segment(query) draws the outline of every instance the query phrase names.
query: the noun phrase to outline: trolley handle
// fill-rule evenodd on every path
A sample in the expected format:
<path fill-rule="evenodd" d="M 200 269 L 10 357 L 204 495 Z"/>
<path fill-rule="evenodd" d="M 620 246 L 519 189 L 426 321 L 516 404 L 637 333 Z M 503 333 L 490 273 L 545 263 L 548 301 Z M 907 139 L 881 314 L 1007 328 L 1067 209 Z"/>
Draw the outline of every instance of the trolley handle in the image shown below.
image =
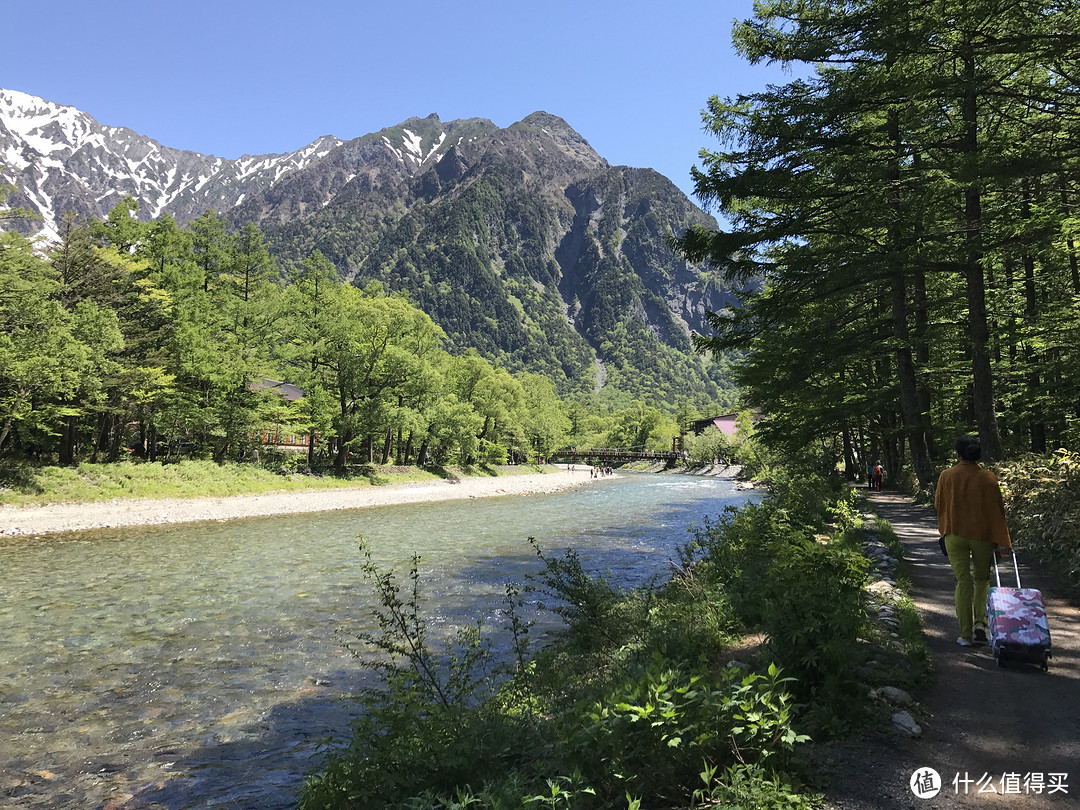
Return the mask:
<path fill-rule="evenodd" d="M 1017 581 L 1017 590 L 1022 588 L 1018 565 L 1015 554 L 1015 550 L 1010 548 L 1014 569 Z M 1001 587 L 999 568 L 997 556 L 997 549 L 995 548 L 993 559 L 994 563 L 994 570 L 997 587 Z"/>

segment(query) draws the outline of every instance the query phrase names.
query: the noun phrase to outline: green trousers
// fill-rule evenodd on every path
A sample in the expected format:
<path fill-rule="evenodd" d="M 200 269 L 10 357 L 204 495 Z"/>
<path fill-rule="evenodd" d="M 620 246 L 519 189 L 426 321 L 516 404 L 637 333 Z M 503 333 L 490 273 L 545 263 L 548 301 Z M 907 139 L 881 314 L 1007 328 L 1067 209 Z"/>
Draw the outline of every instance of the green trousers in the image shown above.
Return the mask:
<path fill-rule="evenodd" d="M 947 535 L 944 542 L 956 581 L 955 594 L 955 608 L 961 637 L 971 641 L 974 622 L 986 623 L 985 611 L 991 565 L 993 561 L 995 547 L 992 542 L 965 538 L 955 535 Z"/>

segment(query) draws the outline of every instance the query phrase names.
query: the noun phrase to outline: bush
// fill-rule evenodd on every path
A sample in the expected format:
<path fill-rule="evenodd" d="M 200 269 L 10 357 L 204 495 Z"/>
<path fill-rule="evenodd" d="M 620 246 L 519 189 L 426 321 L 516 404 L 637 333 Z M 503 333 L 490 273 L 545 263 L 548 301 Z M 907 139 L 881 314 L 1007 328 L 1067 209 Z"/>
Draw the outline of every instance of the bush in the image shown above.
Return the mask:
<path fill-rule="evenodd" d="M 805 700 L 831 707 L 842 708 L 853 685 L 857 665 L 857 636 L 864 619 L 863 586 L 866 576 L 866 558 L 848 548 L 831 544 L 806 543 L 792 546 L 772 562 L 766 591 L 763 627 L 768 637 L 768 648 L 774 659 L 787 669 L 798 674 L 797 693 Z"/>
<path fill-rule="evenodd" d="M 716 769 L 706 769 L 700 776 L 707 788 L 695 791 L 692 807 L 713 806 L 727 810 L 811 810 L 822 803 L 822 796 L 800 794 L 794 784 L 782 775 L 758 765 L 737 764 L 716 775 Z"/>
<path fill-rule="evenodd" d="M 373 613 L 378 630 L 360 632 L 346 645 L 364 666 L 383 675 L 383 684 L 360 693 L 361 714 L 348 747 L 328 751 L 323 771 L 307 778 L 300 807 L 306 810 L 350 807 L 355 809 L 416 806 L 449 806 L 438 803 L 471 787 L 499 783 L 526 763 L 541 758 L 545 743 L 529 712 L 503 711 L 503 702 L 495 700 L 497 685 L 490 677 L 493 662 L 480 625 L 462 630 L 443 652 L 430 645 L 422 605 L 418 560 L 414 557 L 407 584 L 399 584 L 393 573 L 379 570 L 362 544 L 365 554 L 364 573 L 373 584 L 379 604 Z M 526 628 L 516 620 L 514 593 L 508 590 L 510 620 L 517 647 Z"/>
<path fill-rule="evenodd" d="M 1028 552 L 1032 557 L 1056 571 L 1064 572 L 1074 588 L 1080 589 L 1080 454 L 1060 450 L 1049 457 L 1027 457 L 1014 462 L 998 464 L 995 468 L 1003 490 L 1010 527 L 1014 543 Z"/>
<path fill-rule="evenodd" d="M 823 477 L 780 480 L 770 498 L 758 504 L 728 511 L 720 522 L 706 525 L 695 532 L 693 542 L 683 550 L 683 567 L 692 567 L 697 577 L 722 593 L 733 615 L 747 631 L 762 630 L 768 638 L 767 649 L 773 660 L 797 678 L 793 690 L 815 715 L 842 716 L 852 702 L 846 699 L 861 660 L 856 637 L 864 620 L 863 589 L 867 561 L 858 549 L 843 540 L 842 528 L 854 526 L 859 519 L 851 489 Z M 826 541 L 825 528 L 837 537 Z"/>
<path fill-rule="evenodd" d="M 545 567 L 539 575 L 531 577 L 530 589 L 546 596 L 553 601 L 539 604 L 542 609 L 546 607 L 567 622 L 569 641 L 580 649 L 600 649 L 626 644 L 630 637 L 639 634 L 644 624 L 643 612 L 647 614 L 649 595 L 646 591 L 631 592 L 619 586 L 607 575 L 587 573 L 582 566 L 578 555 L 573 549 L 566 549 L 561 558 L 546 556 L 534 537 L 528 539 Z"/>
<path fill-rule="evenodd" d="M 673 667 L 659 655 L 643 673 L 618 683 L 599 699 L 562 718 L 561 725 L 567 766 L 577 767 L 599 797 L 616 798 L 624 794 L 640 797 L 647 806 L 672 806 L 685 802 L 703 763 L 712 767 L 740 762 L 789 764 L 795 744 L 809 739 L 791 729 L 791 698 L 786 689 L 791 679 L 781 677 L 779 669 L 772 665 L 766 674 L 746 673 L 737 667 L 727 667 L 717 678 L 703 670 L 687 671 Z"/>

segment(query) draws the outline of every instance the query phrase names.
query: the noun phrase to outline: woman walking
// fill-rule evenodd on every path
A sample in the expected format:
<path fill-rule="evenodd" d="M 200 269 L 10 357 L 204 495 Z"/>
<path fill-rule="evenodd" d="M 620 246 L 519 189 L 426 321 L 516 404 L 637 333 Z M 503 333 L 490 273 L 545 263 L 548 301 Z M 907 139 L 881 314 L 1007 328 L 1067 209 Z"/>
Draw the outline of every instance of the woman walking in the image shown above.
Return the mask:
<path fill-rule="evenodd" d="M 1011 545 L 1000 487 L 994 474 L 980 465 L 981 447 L 977 437 L 963 436 L 956 441 L 957 462 L 942 473 L 938 481 L 935 497 L 939 528 L 956 582 L 954 602 L 960 633 L 956 643 L 965 647 L 987 642 L 985 609 L 991 565 L 996 550 L 1000 558 Z"/>

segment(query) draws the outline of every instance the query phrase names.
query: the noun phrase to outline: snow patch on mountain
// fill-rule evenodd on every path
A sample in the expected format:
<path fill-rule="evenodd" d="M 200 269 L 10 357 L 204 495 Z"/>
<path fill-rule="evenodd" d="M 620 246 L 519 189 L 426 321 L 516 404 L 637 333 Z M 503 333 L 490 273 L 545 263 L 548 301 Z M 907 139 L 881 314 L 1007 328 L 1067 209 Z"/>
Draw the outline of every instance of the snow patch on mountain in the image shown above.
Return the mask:
<path fill-rule="evenodd" d="M 343 143 L 336 138 L 326 135 L 292 153 L 243 157 L 234 160 L 166 147 L 129 129 L 103 125 L 84 112 L 17 91 L 0 90 L 0 181 L 16 186 L 6 204 L 30 208 L 41 215 L 41 220 L 5 222 L 27 233 L 39 233 L 52 242 L 57 237 L 59 221 L 67 210 L 79 216 L 102 218 L 123 196 L 130 195 L 140 203 L 139 218 L 148 220 L 169 212 L 183 225 L 213 207 L 221 212 L 241 203 L 248 196 L 271 187 L 289 175 L 319 161 Z"/>

